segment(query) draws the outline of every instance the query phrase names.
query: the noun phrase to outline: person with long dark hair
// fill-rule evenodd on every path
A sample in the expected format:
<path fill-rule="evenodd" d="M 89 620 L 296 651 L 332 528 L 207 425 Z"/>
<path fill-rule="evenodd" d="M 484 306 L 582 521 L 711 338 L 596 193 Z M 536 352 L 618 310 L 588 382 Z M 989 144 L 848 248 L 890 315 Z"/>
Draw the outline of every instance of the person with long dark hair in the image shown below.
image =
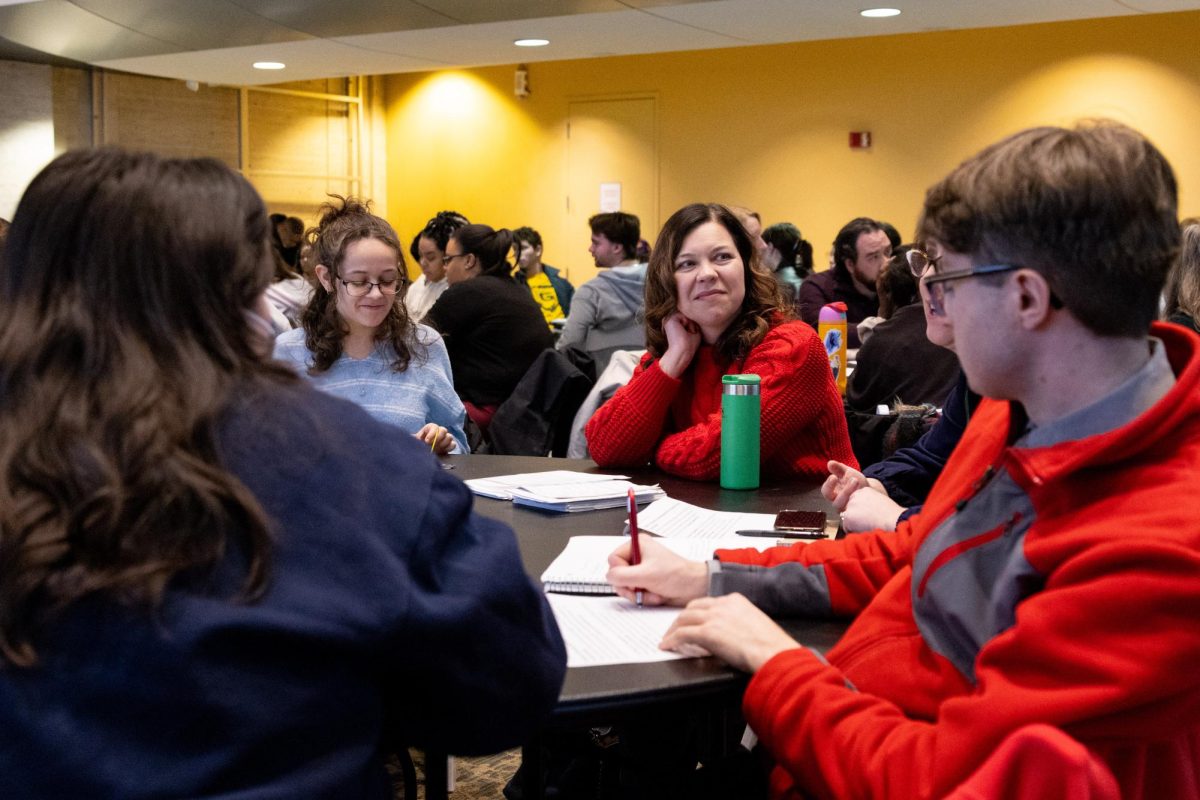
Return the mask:
<path fill-rule="evenodd" d="M 792 297 L 797 296 L 801 282 L 813 271 L 812 245 L 802 237 L 800 230 L 793 223 L 781 222 L 770 226 L 763 231 L 762 237 L 767 246 L 763 258 L 765 267 L 773 272 L 777 281 L 785 287 L 785 295 Z"/>
<path fill-rule="evenodd" d="M 405 268 L 401 242 L 392 227 L 360 200 L 337 198 L 323 207 L 319 225 L 308 234 L 314 256 L 317 287 L 301 318 L 302 328 L 284 333 L 276 340 L 275 353 L 326 391 L 358 403 L 377 418 L 410 433 L 439 453 L 467 452 L 464 407 L 454 391 L 450 364 L 444 343 L 433 329 L 411 321 L 404 303 L 399 299 Z"/>
<path fill-rule="evenodd" d="M 513 266 L 505 259 L 512 247 L 513 235 L 508 229 L 494 230 L 487 225 L 471 224 L 457 229 L 449 238 L 444 257 L 446 276 L 450 286 L 429 311 L 425 321 L 445 337 L 454 376 L 454 386 L 473 420 L 483 429 L 487 428 L 496 407 L 506 399 L 540 353 L 554 344 L 538 305 L 526 290 L 512 278 Z"/>
<path fill-rule="evenodd" d="M 751 373 L 761 376 L 761 460 L 765 474 L 825 477 L 827 461 L 853 459 L 845 418 L 823 346 L 811 327 L 789 318 L 776 280 L 761 265 L 748 232 L 727 207 L 714 204 L 692 204 L 677 211 L 665 224 L 652 251 L 646 282 L 645 311 L 647 353 L 629 382 L 589 420 L 586 431 L 591 456 L 602 466 L 639 466 L 651 460 L 666 472 L 700 480 L 716 480 L 720 468 L 721 377 L 728 374 Z"/>
<path fill-rule="evenodd" d="M 525 742 L 557 702 L 566 655 L 545 599 L 526 576 L 510 529 L 472 513 L 470 492 L 411 437 L 397 435 L 353 404 L 316 390 L 264 353 L 262 295 L 271 277 L 268 216 L 248 181 L 214 159 L 176 159 L 98 148 L 68 152 L 36 176 L 19 202 L 0 272 L 0 761 L 5 787 L 25 798 L 98 797 L 392 797 L 383 756 L 394 742 L 412 742 L 454 753 L 490 753 Z"/>

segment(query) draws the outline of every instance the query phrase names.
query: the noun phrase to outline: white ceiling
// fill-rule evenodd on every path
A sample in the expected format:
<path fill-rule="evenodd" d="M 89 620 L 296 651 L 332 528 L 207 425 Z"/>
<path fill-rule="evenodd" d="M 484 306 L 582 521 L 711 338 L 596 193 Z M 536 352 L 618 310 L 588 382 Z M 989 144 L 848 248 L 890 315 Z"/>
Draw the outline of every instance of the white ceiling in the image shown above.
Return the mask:
<path fill-rule="evenodd" d="M 0 58 L 88 64 L 106 68 L 213 84 L 250 85 L 360 74 L 377 74 L 607 56 L 1008 25 L 1200 9 L 1198 0 L 878 0 L 513 0 L 0 0 Z M 901 8 L 900 17 L 866 20 L 857 11 L 878 4 Z M 516 48 L 511 42 L 522 37 L 548 37 L 552 44 L 541 48 Z M 259 59 L 285 62 L 286 70 L 266 73 L 250 66 Z"/>

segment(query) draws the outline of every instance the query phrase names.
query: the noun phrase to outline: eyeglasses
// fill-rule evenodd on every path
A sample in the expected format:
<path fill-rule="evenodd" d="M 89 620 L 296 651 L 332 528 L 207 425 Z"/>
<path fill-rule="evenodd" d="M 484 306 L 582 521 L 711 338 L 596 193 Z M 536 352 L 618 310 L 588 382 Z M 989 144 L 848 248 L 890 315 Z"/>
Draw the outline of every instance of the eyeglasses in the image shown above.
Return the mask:
<path fill-rule="evenodd" d="M 441 260 L 443 266 L 447 266 L 453 259 L 466 256 L 469 254 L 461 253 L 456 254 L 448 255 L 443 255 Z"/>
<path fill-rule="evenodd" d="M 934 266 L 934 273 L 921 278 L 921 283 L 927 291 L 931 313 L 940 316 L 945 316 L 945 284 L 951 281 L 992 274 L 1000 274 L 1017 270 L 1022 268 L 1016 265 L 1004 264 L 987 265 L 943 273 L 936 272 L 936 262 L 931 262 Z M 1052 296 L 1052 302 L 1057 299 Z"/>
<path fill-rule="evenodd" d="M 363 280 L 345 280 L 338 277 L 337 279 L 344 287 L 348 295 L 352 297 L 362 297 L 368 295 L 373 288 L 378 288 L 382 295 L 394 295 L 399 291 L 400 283 L 399 278 L 374 282 Z"/>
<path fill-rule="evenodd" d="M 907 251 L 905 256 L 911 272 L 915 277 L 920 278 L 928 268 L 933 267 L 936 274 L 937 264 L 941 258 L 941 254 L 936 252 L 930 253 L 915 248 Z"/>

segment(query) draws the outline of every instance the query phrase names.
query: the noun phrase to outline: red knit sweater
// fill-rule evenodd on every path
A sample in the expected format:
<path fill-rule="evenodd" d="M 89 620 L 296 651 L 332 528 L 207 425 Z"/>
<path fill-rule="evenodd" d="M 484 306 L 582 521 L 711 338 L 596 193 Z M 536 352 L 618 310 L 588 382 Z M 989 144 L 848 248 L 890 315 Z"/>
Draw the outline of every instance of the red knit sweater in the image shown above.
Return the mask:
<path fill-rule="evenodd" d="M 721 376 L 725 374 L 758 374 L 761 379 L 761 457 L 763 474 L 820 478 L 827 474 L 826 461 L 833 459 L 857 466 L 850 444 L 843 405 L 834 385 L 824 350 L 813 329 L 801 321 L 777 324 L 742 362 L 723 362 L 711 346 L 701 346 L 681 379 L 670 378 L 648 354 L 636 369 L 630 381 L 595 413 L 585 429 L 591 457 L 604 467 L 639 466 L 651 460 L 665 472 L 696 480 L 716 480 L 720 471 Z"/>

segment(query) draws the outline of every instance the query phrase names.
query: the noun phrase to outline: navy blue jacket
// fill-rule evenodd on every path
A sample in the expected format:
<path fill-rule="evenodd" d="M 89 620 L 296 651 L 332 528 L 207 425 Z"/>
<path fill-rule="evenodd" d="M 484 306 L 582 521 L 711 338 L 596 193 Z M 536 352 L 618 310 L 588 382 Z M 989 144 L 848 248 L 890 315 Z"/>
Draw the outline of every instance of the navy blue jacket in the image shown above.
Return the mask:
<path fill-rule="evenodd" d="M 249 604 L 230 601 L 244 574 L 237 546 L 208 578 L 175 581 L 156 615 L 95 598 L 74 605 L 36 642 L 42 661 L 35 669 L 0 668 L 0 794 L 6 797 L 61 798 L 391 798 L 381 750 L 396 742 L 437 747 L 459 755 L 494 752 L 522 743 L 555 705 L 565 669 L 565 650 L 544 597 L 526 575 L 510 528 L 472 513 L 470 492 L 411 436 L 375 420 L 351 403 L 299 384 L 242 398 L 228 415 L 220 439 L 223 460 L 253 493 L 277 526 L 272 575 L 265 597 Z"/>
<path fill-rule="evenodd" d="M 866 477 L 878 479 L 884 486 L 890 498 L 899 504 L 909 508 L 901 515 L 903 519 L 918 511 L 961 437 L 969 419 L 980 398 L 968 388 L 965 375 L 960 371 L 959 377 L 947 396 L 939 419 L 914 445 L 895 451 L 891 456 L 863 470 Z"/>

